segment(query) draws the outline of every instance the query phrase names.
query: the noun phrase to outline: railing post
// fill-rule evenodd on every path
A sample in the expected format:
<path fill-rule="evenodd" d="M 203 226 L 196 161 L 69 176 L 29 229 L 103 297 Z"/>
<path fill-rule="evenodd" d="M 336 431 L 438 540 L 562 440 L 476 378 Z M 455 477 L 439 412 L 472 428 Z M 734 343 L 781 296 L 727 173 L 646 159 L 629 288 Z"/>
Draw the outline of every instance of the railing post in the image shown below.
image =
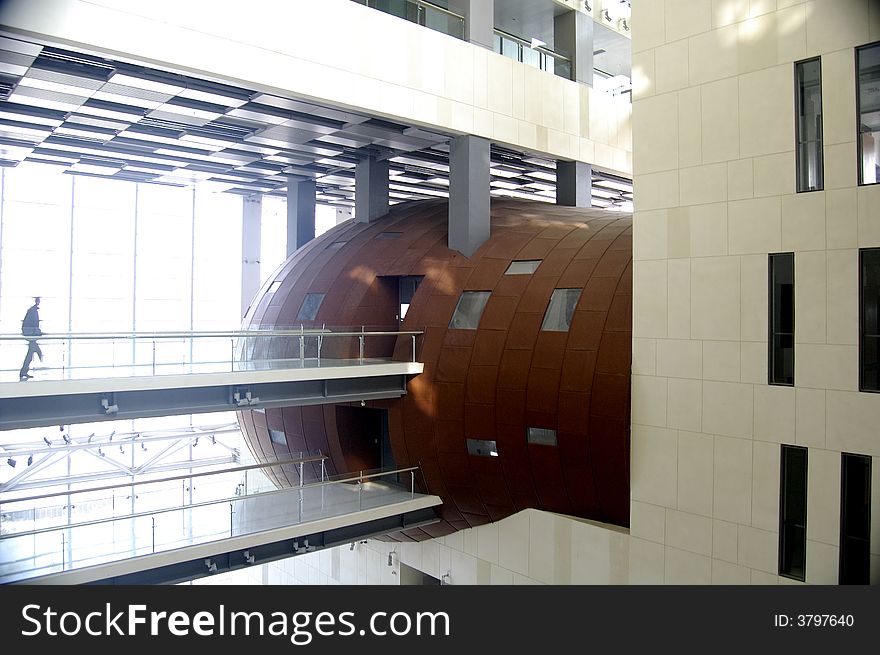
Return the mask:
<path fill-rule="evenodd" d="M 235 360 L 235 353 L 234 340 L 232 337 L 230 340 L 230 372 L 233 372 L 235 368 L 234 366 Z"/>
<path fill-rule="evenodd" d="M 233 503 L 231 502 L 229 503 L 230 509 L 230 539 L 233 535 L 233 513 L 234 515 L 233 507 Z"/>
<path fill-rule="evenodd" d="M 412 362 L 416 362 L 416 336 L 414 333 L 412 336 Z"/>
<path fill-rule="evenodd" d="M 363 364 L 364 354 L 364 342 L 365 338 L 364 333 L 364 326 L 361 326 L 361 334 L 359 337 L 359 360 L 360 364 Z"/>
<path fill-rule="evenodd" d="M 359 471 L 358 491 L 358 495 L 359 505 L 358 509 L 361 510 L 362 508 L 362 502 L 363 480 L 363 471 Z"/>
<path fill-rule="evenodd" d="M 304 366 L 304 328 L 301 323 L 301 334 L 299 338 L 299 345 L 300 359 L 301 367 Z"/>
<path fill-rule="evenodd" d="M 155 553 L 155 533 L 156 527 L 155 516 L 151 516 L 152 526 L 152 552 Z"/>
<path fill-rule="evenodd" d="M 411 471 L 411 498 L 415 497 L 414 496 L 414 471 L 415 470 Z"/>
<path fill-rule="evenodd" d="M 62 571 L 64 571 L 66 567 L 66 550 L 65 535 L 63 529 L 61 533 L 62 541 L 62 547 L 61 551 L 62 555 Z"/>
<path fill-rule="evenodd" d="M 156 343 L 154 339 L 152 342 L 152 374 L 155 375 L 156 371 Z"/>

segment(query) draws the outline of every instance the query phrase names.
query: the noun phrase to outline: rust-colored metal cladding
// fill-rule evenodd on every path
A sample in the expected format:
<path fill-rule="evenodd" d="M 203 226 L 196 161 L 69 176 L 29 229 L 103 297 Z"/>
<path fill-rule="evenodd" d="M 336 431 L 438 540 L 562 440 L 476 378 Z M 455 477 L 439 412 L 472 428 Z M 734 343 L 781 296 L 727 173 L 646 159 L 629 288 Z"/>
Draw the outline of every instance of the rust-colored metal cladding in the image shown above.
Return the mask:
<path fill-rule="evenodd" d="M 297 251 L 266 285 L 245 318 L 246 328 L 333 326 L 425 330 L 418 343 L 418 360 L 425 363 L 424 373 L 411 379 L 403 399 L 354 405 L 327 405 L 239 412 L 239 420 L 252 451 L 260 461 L 302 453 L 326 453 L 329 475 L 389 466 L 420 466 L 419 487 L 444 499 L 439 523 L 393 535 L 397 539 L 423 539 L 497 520 L 528 507 L 629 526 L 629 431 L 632 297 L 632 231 L 630 215 L 593 209 L 577 209 L 528 201 L 492 199 L 491 238 L 469 259 L 447 248 L 447 201 L 413 202 L 393 207 L 388 215 L 370 224 L 346 222 Z M 366 341 L 366 356 L 410 360 L 412 343 L 403 338 Z M 252 349 L 254 357 L 294 356 L 291 343 L 268 342 Z M 325 338 L 321 357 L 357 355 L 357 341 L 332 346 Z M 297 470 L 276 470 L 276 484 L 299 484 Z M 307 480 L 321 476 L 320 466 L 306 471 Z"/>

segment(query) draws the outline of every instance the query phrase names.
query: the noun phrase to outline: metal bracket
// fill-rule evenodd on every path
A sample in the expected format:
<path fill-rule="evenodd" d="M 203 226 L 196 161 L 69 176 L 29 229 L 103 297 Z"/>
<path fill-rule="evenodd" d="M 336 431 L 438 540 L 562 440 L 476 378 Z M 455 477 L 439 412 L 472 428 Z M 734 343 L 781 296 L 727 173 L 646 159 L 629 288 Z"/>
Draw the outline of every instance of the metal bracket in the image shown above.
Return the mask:
<path fill-rule="evenodd" d="M 101 405 L 104 411 L 104 415 L 110 415 L 118 413 L 118 404 L 110 404 L 111 400 L 107 398 L 103 398 L 101 401 Z"/>
<path fill-rule="evenodd" d="M 251 390 L 244 388 L 238 388 L 233 393 L 233 401 L 238 407 L 258 405 L 260 401 L 259 397 L 252 397 Z M 242 398 L 242 392 L 244 392 L 244 396 Z"/>

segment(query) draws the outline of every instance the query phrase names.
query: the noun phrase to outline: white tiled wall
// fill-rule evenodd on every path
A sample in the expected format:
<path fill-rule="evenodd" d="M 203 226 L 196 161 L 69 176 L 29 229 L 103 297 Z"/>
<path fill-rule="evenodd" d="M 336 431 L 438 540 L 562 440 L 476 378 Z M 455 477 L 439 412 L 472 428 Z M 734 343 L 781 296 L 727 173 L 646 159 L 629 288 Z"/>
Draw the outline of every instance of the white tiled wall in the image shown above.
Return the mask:
<path fill-rule="evenodd" d="M 880 246 L 880 186 L 857 187 L 854 47 L 880 40 L 880 5 L 869 0 L 633 0 L 633 61 L 640 74 L 633 109 L 635 191 L 632 439 L 631 578 L 645 581 L 773 584 L 790 581 L 777 576 L 780 443 L 808 446 L 807 583 L 837 583 L 841 451 L 874 456 L 874 521 L 877 517 L 880 395 L 858 392 L 858 248 Z M 825 191 L 797 194 L 795 190 L 793 61 L 822 56 Z M 767 385 L 767 254 L 774 252 L 795 252 L 796 308 L 795 388 Z M 871 547 L 874 582 L 880 578 L 880 530 L 875 529 Z"/>

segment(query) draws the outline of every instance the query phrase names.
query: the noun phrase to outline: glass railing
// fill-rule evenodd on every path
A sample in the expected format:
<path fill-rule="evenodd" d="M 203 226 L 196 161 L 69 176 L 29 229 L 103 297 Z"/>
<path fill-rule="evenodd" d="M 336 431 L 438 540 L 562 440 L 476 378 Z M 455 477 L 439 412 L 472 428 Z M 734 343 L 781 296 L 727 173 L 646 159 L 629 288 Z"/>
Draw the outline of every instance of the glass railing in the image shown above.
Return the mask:
<path fill-rule="evenodd" d="M 29 373 L 34 381 L 224 372 L 336 365 L 353 365 L 391 361 L 396 354 L 398 361 L 415 361 L 418 335 L 422 332 L 360 327 L 308 328 L 301 326 L 295 328 L 264 330 L 183 332 L 91 333 L 45 334 L 37 338 L 43 356 L 41 360 L 35 357 Z M 18 381 L 21 359 L 28 350 L 27 341 L 22 335 L 0 334 L 0 381 Z"/>
<path fill-rule="evenodd" d="M 334 516 L 339 516 L 410 500 L 416 497 L 416 475 L 419 467 L 352 473 L 328 477 L 324 465 L 327 456 L 320 455 L 179 476 L 0 500 L 0 583 L 8 582 L 240 536 L 244 536 Z M 299 485 L 280 489 L 270 482 L 264 470 L 277 467 L 299 473 Z M 316 466 L 320 461 L 321 481 L 303 484 L 303 466 Z"/>
<path fill-rule="evenodd" d="M 494 38 L 494 52 L 531 66 L 571 80 L 571 58 L 543 46 L 537 46 L 533 48 L 531 42 L 504 31 L 496 28 Z"/>
<path fill-rule="evenodd" d="M 420 0 L 353 0 L 361 4 L 373 8 L 459 39 L 465 39 L 465 17 L 432 3 Z"/>

